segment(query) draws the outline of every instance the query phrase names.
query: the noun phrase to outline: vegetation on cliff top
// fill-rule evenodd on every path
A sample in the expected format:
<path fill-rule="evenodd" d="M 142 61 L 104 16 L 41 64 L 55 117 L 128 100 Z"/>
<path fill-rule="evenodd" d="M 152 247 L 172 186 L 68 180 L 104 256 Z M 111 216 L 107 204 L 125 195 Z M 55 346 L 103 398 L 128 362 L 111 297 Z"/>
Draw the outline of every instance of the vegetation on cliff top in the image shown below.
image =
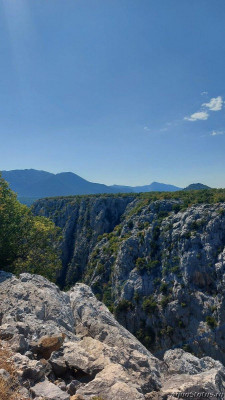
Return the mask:
<path fill-rule="evenodd" d="M 181 200 L 183 208 L 196 204 L 213 204 L 221 202 L 225 202 L 225 189 L 200 189 L 198 190 L 184 190 L 173 192 L 152 192 L 130 193 L 102 194 L 82 195 L 68 196 L 46 197 L 47 198 L 37 200 L 38 203 L 43 202 L 63 200 L 69 203 L 77 202 L 79 203 L 82 199 L 89 198 L 110 197 L 115 198 L 120 197 L 131 197 L 138 200 L 141 207 L 153 201 L 162 200 Z"/>
<path fill-rule="evenodd" d="M 29 209 L 18 201 L 14 192 L 10 190 L 6 182 L 0 175 L 0 268 L 15 273 L 27 272 L 40 274 L 51 280 L 55 280 L 57 273 L 61 266 L 59 250 L 60 231 L 55 226 L 53 222 L 43 217 L 34 217 Z"/>

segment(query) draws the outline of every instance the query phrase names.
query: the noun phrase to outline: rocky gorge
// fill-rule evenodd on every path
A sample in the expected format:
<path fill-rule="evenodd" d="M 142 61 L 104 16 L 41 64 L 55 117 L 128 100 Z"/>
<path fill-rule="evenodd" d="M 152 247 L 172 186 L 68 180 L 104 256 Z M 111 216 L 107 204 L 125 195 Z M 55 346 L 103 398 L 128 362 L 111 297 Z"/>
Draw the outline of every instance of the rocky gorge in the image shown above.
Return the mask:
<path fill-rule="evenodd" d="M 224 289 L 225 275 L 225 203 L 222 198 L 212 198 L 216 192 L 201 191 L 196 194 L 182 194 L 159 196 L 154 195 L 140 197 L 131 195 L 111 196 L 88 196 L 71 198 L 45 199 L 35 203 L 34 214 L 50 217 L 63 231 L 62 251 L 63 255 L 63 269 L 59 280 L 70 286 L 79 281 L 89 285 L 99 300 L 103 301 L 121 324 L 137 337 L 149 350 L 159 357 L 174 346 L 193 352 L 197 357 L 210 356 L 225 363 Z"/>
<path fill-rule="evenodd" d="M 61 238 L 54 250 L 61 251 L 62 265 L 57 274 L 57 286 L 42 276 L 23 272 L 19 268 L 17 274 L 0 271 L 0 400 L 95 400 L 132 399 L 172 400 L 192 395 L 203 398 L 223 398 L 225 391 L 225 334 L 224 330 L 225 274 L 224 264 L 225 250 L 225 194 L 219 190 L 203 190 L 194 192 L 81 196 L 43 199 L 35 203 L 32 210 L 39 224 L 39 216 L 49 217 L 61 230 Z"/>

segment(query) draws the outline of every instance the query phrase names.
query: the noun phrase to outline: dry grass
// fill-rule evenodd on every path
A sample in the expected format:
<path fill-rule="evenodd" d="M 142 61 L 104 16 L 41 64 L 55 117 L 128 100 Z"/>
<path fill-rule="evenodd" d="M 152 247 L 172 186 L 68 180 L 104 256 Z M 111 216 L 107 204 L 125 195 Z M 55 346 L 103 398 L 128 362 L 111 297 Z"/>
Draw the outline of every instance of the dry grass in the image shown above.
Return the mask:
<path fill-rule="evenodd" d="M 10 349 L 7 344 L 3 344 L 0 340 L 0 369 L 4 369 L 5 370 L 9 373 L 10 377 L 7 381 L 1 377 L 0 378 L 0 400 L 25 400 L 25 398 L 18 393 L 19 387 L 20 387 L 19 382 L 17 376 L 15 365 L 13 363 L 11 359 L 11 355 Z"/>

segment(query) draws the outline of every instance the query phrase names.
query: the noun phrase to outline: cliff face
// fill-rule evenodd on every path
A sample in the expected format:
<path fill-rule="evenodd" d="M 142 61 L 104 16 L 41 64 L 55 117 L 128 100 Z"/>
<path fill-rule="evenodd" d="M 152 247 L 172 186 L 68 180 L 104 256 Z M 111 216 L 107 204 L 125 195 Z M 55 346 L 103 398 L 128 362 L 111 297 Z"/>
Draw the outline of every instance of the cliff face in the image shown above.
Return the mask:
<path fill-rule="evenodd" d="M 105 305 L 98 301 L 89 287 L 83 284 L 77 284 L 68 292 L 61 292 L 56 286 L 39 275 L 22 274 L 17 278 L 0 270 L 0 377 L 1 399 L 69 400 L 158 400 L 175 400 L 174 394 L 178 392 L 212 392 L 212 399 L 216 399 L 219 393 L 224 394 L 225 382 L 225 370 L 221 363 L 208 357 L 200 359 L 180 349 L 167 351 L 163 362 L 156 358 L 129 332 L 116 321 Z M 8 355 L 5 363 L 3 355 Z M 15 395 L 10 397 L 13 389 Z"/>
<path fill-rule="evenodd" d="M 42 200 L 35 205 L 34 212 L 52 218 L 56 224 L 63 228 L 63 254 L 64 268 L 63 275 L 68 283 L 82 280 L 91 286 L 94 292 L 114 313 L 118 321 L 122 324 L 159 357 L 173 346 L 193 351 L 197 356 L 209 355 L 225 363 L 225 328 L 224 324 L 225 294 L 225 204 L 199 204 L 184 208 L 182 199 L 150 201 L 132 196 L 116 197 L 95 197 L 76 199 Z"/>
<path fill-rule="evenodd" d="M 88 258 L 97 242 L 99 236 L 105 233 L 112 232 L 115 227 L 119 224 L 126 209 L 129 204 L 135 201 L 135 197 L 129 196 L 123 196 L 119 197 L 107 196 L 103 197 L 99 196 L 66 198 L 58 199 L 56 198 L 40 200 L 34 204 L 33 211 L 35 215 L 43 215 L 53 220 L 63 231 L 62 253 L 63 267 L 60 279 L 61 285 L 70 285 L 83 278 L 88 262 Z"/>

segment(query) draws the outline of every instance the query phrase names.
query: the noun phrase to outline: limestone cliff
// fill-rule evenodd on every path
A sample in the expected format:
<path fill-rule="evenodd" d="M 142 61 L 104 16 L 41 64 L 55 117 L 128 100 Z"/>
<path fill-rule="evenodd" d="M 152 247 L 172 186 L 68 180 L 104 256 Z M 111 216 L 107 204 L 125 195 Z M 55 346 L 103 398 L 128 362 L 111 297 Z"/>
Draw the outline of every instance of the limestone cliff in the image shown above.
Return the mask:
<path fill-rule="evenodd" d="M 137 339 L 117 322 L 105 306 L 96 299 L 89 287 L 83 284 L 77 284 L 68 292 L 61 292 L 56 286 L 40 276 L 23 274 L 18 277 L 0 271 L 0 386 L 4 389 L 1 393 L 2 399 L 69 400 L 116 400 L 173 399 L 177 392 L 212 392 L 212 399 L 216 399 L 217 393 L 224 394 L 225 380 L 225 370 L 221 363 L 208 357 L 200 359 L 180 349 L 166 352 L 162 361 L 153 356 Z M 9 387 L 7 397 L 3 397 L 6 393 L 4 387 Z M 3 354 L 8 354 L 8 360 L 4 360 Z M 17 391 L 12 398 L 10 390 Z"/>
<path fill-rule="evenodd" d="M 192 351 L 198 356 L 209 355 L 225 363 L 225 329 L 224 325 L 225 279 L 224 261 L 225 253 L 225 203 L 221 202 L 213 204 L 209 201 L 191 205 L 177 195 L 177 198 L 157 200 L 125 195 L 119 196 L 94 196 L 43 200 L 36 203 L 33 211 L 37 214 L 43 214 L 54 220 L 56 224 L 63 228 L 63 259 L 64 265 L 63 276 L 66 282 L 71 284 L 77 281 L 82 281 L 90 285 L 97 297 L 107 305 L 121 323 L 158 356 L 173 345 Z"/>

